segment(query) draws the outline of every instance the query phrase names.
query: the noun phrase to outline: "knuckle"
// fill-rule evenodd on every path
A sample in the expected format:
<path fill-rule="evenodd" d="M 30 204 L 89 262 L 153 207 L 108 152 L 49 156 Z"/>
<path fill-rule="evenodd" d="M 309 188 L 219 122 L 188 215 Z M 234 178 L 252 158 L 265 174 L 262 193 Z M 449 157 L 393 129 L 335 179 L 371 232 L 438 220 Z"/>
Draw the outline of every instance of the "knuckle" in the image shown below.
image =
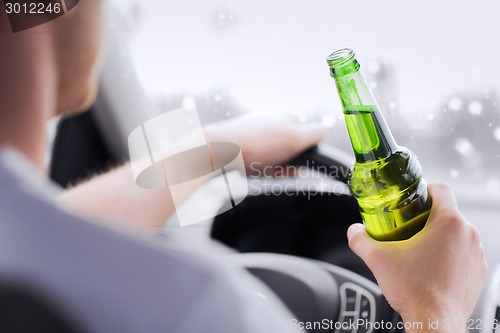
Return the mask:
<path fill-rule="evenodd" d="M 463 219 L 461 215 L 458 211 L 448 208 L 446 208 L 441 211 L 440 218 L 442 222 L 440 222 L 447 226 L 445 227 L 452 228 L 452 230 L 459 230 L 463 228 L 464 228 L 465 224 Z"/>
<path fill-rule="evenodd" d="M 480 233 L 476 226 L 472 225 L 469 225 L 470 235 L 471 238 L 473 243 L 476 244 L 480 244 L 481 249 L 482 247 L 480 240 Z"/>
<path fill-rule="evenodd" d="M 483 281 L 487 279 L 489 272 L 489 266 L 485 257 L 484 246 L 480 243 L 479 242 L 478 249 L 478 259 L 477 257 L 478 270 L 479 274 L 483 280 Z"/>
<path fill-rule="evenodd" d="M 443 192 L 450 192 L 452 191 L 450 186 L 448 184 L 444 183 L 433 183 L 435 184 L 431 184 L 428 186 L 435 190 Z"/>
<path fill-rule="evenodd" d="M 482 270 L 481 270 L 483 278 L 486 278 L 488 276 L 489 272 L 489 268 L 485 260 L 483 260 L 482 263 Z"/>
<path fill-rule="evenodd" d="M 489 267 L 486 260 L 485 259 L 484 257 L 483 260 L 483 276 L 486 281 L 487 276 L 488 278 L 489 272 Z"/>

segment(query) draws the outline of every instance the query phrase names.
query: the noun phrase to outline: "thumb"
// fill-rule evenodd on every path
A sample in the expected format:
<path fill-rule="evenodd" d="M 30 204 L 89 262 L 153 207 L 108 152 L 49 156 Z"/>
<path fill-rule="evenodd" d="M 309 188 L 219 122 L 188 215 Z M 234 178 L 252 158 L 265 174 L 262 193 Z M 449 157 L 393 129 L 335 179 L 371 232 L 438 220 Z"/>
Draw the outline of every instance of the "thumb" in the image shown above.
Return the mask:
<path fill-rule="evenodd" d="M 359 223 L 355 223 L 350 226 L 347 232 L 348 244 L 352 251 L 362 259 L 365 261 L 366 258 L 371 249 L 376 245 L 376 241 L 371 238 L 366 231 L 364 225 Z"/>

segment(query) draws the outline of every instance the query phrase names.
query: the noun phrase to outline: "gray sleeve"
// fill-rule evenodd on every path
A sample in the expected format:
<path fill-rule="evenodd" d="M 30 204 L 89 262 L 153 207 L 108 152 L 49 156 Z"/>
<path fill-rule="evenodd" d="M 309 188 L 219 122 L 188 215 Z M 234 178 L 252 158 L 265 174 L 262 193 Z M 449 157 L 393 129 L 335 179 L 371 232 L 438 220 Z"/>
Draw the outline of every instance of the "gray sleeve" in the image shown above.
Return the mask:
<path fill-rule="evenodd" d="M 261 333 L 302 332 L 291 325 L 292 319 L 296 318 L 270 290 L 264 285 L 244 271 L 237 269 L 226 268 L 213 275 L 191 309 L 185 315 L 175 333 L 210 333 L 214 332 L 223 333 Z"/>

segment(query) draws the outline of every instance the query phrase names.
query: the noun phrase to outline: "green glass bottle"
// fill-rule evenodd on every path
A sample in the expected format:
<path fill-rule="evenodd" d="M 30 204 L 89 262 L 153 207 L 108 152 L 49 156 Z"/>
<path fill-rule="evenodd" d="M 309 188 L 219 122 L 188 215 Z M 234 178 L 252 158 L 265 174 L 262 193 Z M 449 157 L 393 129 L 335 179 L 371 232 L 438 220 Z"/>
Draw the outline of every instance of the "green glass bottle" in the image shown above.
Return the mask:
<path fill-rule="evenodd" d="M 357 201 L 368 233 L 375 239 L 385 241 L 403 240 L 411 237 L 423 228 L 427 220 L 431 205 L 431 201 L 427 191 L 427 185 L 422 176 L 422 168 L 416 155 L 407 148 L 397 145 L 380 111 L 369 87 L 359 70 L 360 66 L 356 59 L 353 51 L 349 49 L 341 49 L 331 54 L 327 59 L 331 74 L 335 81 L 342 106 L 348 131 L 356 160 L 349 177 L 349 185 Z"/>

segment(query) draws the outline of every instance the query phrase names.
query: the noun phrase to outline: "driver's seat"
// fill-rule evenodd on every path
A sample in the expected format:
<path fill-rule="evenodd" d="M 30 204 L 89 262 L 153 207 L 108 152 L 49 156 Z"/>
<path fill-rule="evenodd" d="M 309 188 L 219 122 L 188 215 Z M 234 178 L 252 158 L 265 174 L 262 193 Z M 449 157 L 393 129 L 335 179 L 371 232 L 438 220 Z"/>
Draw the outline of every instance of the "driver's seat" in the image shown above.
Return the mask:
<path fill-rule="evenodd" d="M 77 325 L 64 315 L 62 311 L 39 293 L 23 285 L 2 280 L 0 283 L 0 329 L 2 332 L 15 333 L 79 333 L 83 332 Z"/>

